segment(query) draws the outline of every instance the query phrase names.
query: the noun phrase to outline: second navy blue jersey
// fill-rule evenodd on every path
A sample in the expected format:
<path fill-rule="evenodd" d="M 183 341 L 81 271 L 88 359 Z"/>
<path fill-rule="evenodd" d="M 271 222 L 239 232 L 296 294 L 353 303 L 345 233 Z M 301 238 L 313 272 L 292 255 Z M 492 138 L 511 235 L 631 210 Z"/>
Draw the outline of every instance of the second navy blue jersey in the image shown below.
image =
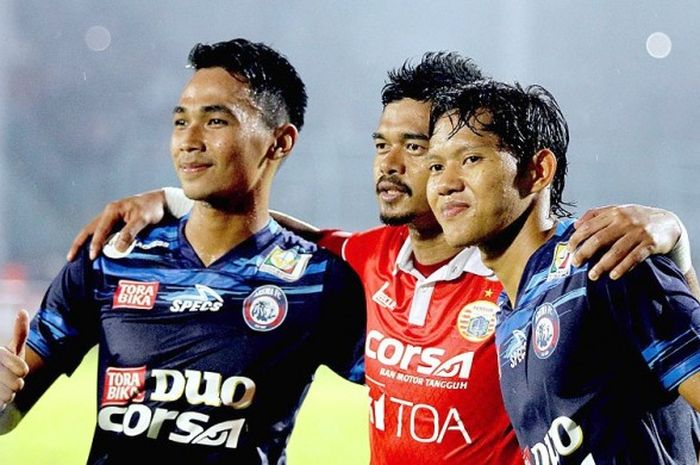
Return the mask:
<path fill-rule="evenodd" d="M 91 263 L 85 249 L 78 260 L 67 265 L 50 287 L 32 324 L 28 344 L 48 363 L 70 374 L 92 346 L 99 344 L 97 422 L 88 464 L 161 463 L 224 464 L 285 464 L 285 449 L 297 412 L 318 366 L 324 364 L 351 381 L 363 382 L 362 359 L 365 324 L 365 305 L 360 281 L 344 262 L 281 228 L 275 221 L 205 268 L 184 235 L 185 219 L 150 229 L 138 237 L 126 254 L 107 246 L 103 256 Z"/>
<path fill-rule="evenodd" d="M 502 312 L 496 333 L 503 398 L 527 462 L 531 465 L 658 464 L 697 464 L 699 431 L 697 414 L 677 393 L 678 384 L 700 370 L 700 305 L 690 293 L 680 272 L 666 257 L 652 257 L 618 280 L 602 279 L 590 282 L 587 266 L 573 267 L 567 248 L 568 237 L 573 233 L 572 221 L 558 224 L 555 235 L 530 257 L 521 280 L 515 308 L 511 308 L 505 295 L 501 299 Z"/>

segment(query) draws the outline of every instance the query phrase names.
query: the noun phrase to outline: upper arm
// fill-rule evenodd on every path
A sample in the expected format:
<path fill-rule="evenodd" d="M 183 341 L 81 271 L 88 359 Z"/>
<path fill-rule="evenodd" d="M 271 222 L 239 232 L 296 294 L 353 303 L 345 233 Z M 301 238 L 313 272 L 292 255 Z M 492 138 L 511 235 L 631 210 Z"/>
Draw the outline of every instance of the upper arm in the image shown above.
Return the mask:
<path fill-rule="evenodd" d="M 622 338 L 628 341 L 641 356 L 654 379 L 658 382 L 661 389 L 667 392 L 674 393 L 681 383 L 700 371 L 700 305 L 689 289 L 681 273 L 671 261 L 664 257 L 654 257 L 644 262 L 618 281 L 604 280 L 603 288 Z"/>
<path fill-rule="evenodd" d="M 89 259 L 85 248 L 80 253 L 79 259 L 66 264 L 53 281 L 44 295 L 40 308 L 31 320 L 27 345 L 42 361 L 37 360 L 38 366 L 42 364 L 59 367 L 60 371 L 69 374 L 75 369 L 89 349 L 97 343 L 98 333 L 98 310 L 94 295 L 93 263 Z"/>
<path fill-rule="evenodd" d="M 359 383 L 364 383 L 364 344 L 366 328 L 366 307 L 362 285 L 357 275 L 344 263 L 334 259 L 330 264 L 324 286 L 324 295 L 322 305 L 322 324 L 320 341 L 322 357 L 321 362 L 326 365 L 338 374 L 351 381 Z"/>

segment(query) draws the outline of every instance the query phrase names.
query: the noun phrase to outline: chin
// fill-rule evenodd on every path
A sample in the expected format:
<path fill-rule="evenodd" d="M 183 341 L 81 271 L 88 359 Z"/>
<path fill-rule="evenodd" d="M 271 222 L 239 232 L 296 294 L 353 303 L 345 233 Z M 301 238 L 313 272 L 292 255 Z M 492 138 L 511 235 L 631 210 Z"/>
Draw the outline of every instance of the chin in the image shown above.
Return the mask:
<path fill-rule="evenodd" d="M 183 185 L 182 187 L 184 192 L 185 196 L 192 200 L 199 201 L 206 200 L 209 196 L 209 192 L 204 191 L 203 189 L 197 188 L 190 186 Z"/>
<path fill-rule="evenodd" d="M 452 230 L 451 232 L 449 228 L 443 227 L 444 237 L 448 244 L 453 247 L 462 247 L 462 248 L 471 246 L 476 245 L 476 239 L 469 234 L 463 232 Z"/>
<path fill-rule="evenodd" d="M 386 213 L 388 212 L 380 211 L 380 221 L 384 224 L 390 226 L 398 226 L 407 224 L 411 223 L 414 219 L 416 215 L 414 213 L 398 212 Z"/>

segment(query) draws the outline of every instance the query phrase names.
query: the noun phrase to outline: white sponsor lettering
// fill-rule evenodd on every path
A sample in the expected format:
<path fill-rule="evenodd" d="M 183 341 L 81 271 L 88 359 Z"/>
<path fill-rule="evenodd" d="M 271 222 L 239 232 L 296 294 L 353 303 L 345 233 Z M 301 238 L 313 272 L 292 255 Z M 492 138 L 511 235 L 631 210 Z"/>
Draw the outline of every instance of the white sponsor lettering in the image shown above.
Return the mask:
<path fill-rule="evenodd" d="M 187 311 L 192 312 L 199 311 L 201 312 L 206 311 L 215 312 L 221 309 L 223 305 L 223 298 L 214 290 L 204 285 L 196 284 L 194 293 L 185 295 L 181 294 L 176 295 L 172 300 L 170 311 L 175 312 L 183 312 Z"/>
<path fill-rule="evenodd" d="M 174 442 L 187 444 L 191 443 L 212 446 L 223 446 L 227 448 L 236 448 L 245 419 L 230 420 L 206 427 L 210 416 L 199 412 L 179 412 L 159 408 L 152 412 L 150 408 L 142 404 L 132 404 L 127 407 L 109 406 L 101 409 L 98 413 L 98 426 L 103 430 L 118 433 L 122 433 L 128 436 L 137 436 L 147 432 L 147 437 L 151 439 L 157 438 L 163 425 L 168 421 L 175 421 L 175 426 L 180 432 L 174 431 L 168 435 L 168 439 Z"/>
<path fill-rule="evenodd" d="M 542 442 L 539 442 L 530 447 L 530 453 L 534 461 L 534 465 L 556 465 L 560 463 L 560 456 L 566 457 L 574 453 L 583 443 L 584 436 L 582 428 L 569 418 L 565 416 L 560 416 L 553 421 L 547 433 Z M 588 454 L 581 463 L 581 465 L 595 465 L 595 461 L 592 454 Z"/>
<path fill-rule="evenodd" d="M 396 437 L 402 437 L 408 435 L 412 440 L 422 443 L 442 443 L 446 435 L 450 432 L 455 432 L 461 435 L 466 444 L 471 444 L 472 440 L 464 425 L 457 409 L 452 407 L 441 413 L 436 407 L 423 403 L 415 403 L 394 397 L 388 397 L 388 404 L 385 393 L 378 399 L 370 402 L 370 418 L 371 422 L 377 430 L 386 431 L 390 428 L 395 430 Z M 397 423 L 387 425 L 387 418 L 395 418 Z M 386 410 L 390 408 L 395 415 L 387 415 Z"/>
<path fill-rule="evenodd" d="M 167 439 L 174 442 L 231 448 L 237 447 L 239 437 L 245 423 L 245 418 L 230 420 L 210 425 L 210 416 L 200 412 L 182 412 L 161 408 L 153 408 L 141 403 L 132 403 L 119 407 L 110 405 L 104 406 L 98 411 L 98 426 L 103 430 L 133 436 L 144 435 L 152 440 L 160 437 L 163 426 L 170 423 Z M 234 376 L 224 379 L 220 373 L 194 370 L 152 369 L 151 376 L 155 381 L 155 387 L 149 397 L 150 401 L 166 403 L 176 401 L 184 397 L 190 405 L 205 405 L 213 407 L 225 406 L 238 410 L 248 408 L 252 403 L 256 389 L 255 383 L 249 378 L 241 376 Z M 127 388 L 138 381 L 137 373 L 123 372 L 108 373 L 110 382 L 118 386 Z"/>
<path fill-rule="evenodd" d="M 448 378 L 456 377 L 464 379 L 468 379 L 472 365 L 474 352 L 465 352 L 444 360 L 446 351 L 442 348 L 432 347 L 424 347 L 406 344 L 394 338 L 386 337 L 377 330 L 373 330 L 367 335 L 365 349 L 365 353 L 368 358 L 375 359 L 387 366 L 397 366 L 403 370 L 408 370 L 413 362 L 417 361 L 416 371 L 420 374 Z"/>
<path fill-rule="evenodd" d="M 151 374 L 156 380 L 156 385 L 150 399 L 154 401 L 167 402 L 178 400 L 184 394 L 188 402 L 192 405 L 204 404 L 210 406 L 217 407 L 223 404 L 236 409 L 244 409 L 251 405 L 255 392 L 255 383 L 247 377 L 236 376 L 228 378 L 222 383 L 222 378 L 220 374 L 212 372 L 202 372 L 195 370 L 185 370 L 184 374 L 177 370 L 159 369 L 152 369 Z M 204 382 L 202 391 L 202 377 Z"/>

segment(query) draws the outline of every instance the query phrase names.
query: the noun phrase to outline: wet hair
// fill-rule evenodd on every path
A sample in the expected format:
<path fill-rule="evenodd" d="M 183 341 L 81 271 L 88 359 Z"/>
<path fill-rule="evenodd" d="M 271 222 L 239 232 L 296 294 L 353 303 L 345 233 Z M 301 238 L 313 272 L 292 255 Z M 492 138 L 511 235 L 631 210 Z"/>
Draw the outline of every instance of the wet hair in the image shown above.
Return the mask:
<path fill-rule="evenodd" d="M 572 215 L 565 207 L 575 205 L 563 201 L 562 197 L 567 169 L 567 159 L 566 154 L 569 141 L 569 132 L 567 123 L 559 106 L 552 94 L 539 85 L 532 85 L 524 88 L 517 83 L 512 85 L 491 80 L 486 80 L 441 93 L 434 100 L 431 114 L 430 133 L 432 135 L 436 121 L 447 113 L 455 124 L 452 135 L 466 126 L 476 133 L 487 132 L 498 137 L 501 148 L 511 153 L 517 160 L 518 173 L 522 174 L 533 156 L 542 149 L 548 149 L 556 156 L 557 166 L 551 186 L 550 208 L 553 215 L 567 217 Z"/>
<path fill-rule="evenodd" d="M 474 81 L 485 78 L 478 66 L 469 58 L 463 56 L 456 52 L 429 52 L 423 55 L 419 63 L 415 65 L 409 58 L 401 67 L 391 70 L 388 74 L 387 81 L 383 88 L 381 97 L 383 106 L 396 101 L 406 98 L 422 101 L 432 100 L 441 90 L 469 84 Z"/>
<path fill-rule="evenodd" d="M 307 103 L 307 96 L 304 84 L 296 70 L 284 56 L 265 44 L 253 42 L 240 38 L 212 44 L 196 44 L 189 53 L 189 65 L 196 70 L 206 68 L 221 67 L 245 81 L 249 87 L 253 101 L 261 108 L 263 119 L 270 128 L 277 127 L 288 122 L 301 129 L 304 122 L 304 115 Z"/>

